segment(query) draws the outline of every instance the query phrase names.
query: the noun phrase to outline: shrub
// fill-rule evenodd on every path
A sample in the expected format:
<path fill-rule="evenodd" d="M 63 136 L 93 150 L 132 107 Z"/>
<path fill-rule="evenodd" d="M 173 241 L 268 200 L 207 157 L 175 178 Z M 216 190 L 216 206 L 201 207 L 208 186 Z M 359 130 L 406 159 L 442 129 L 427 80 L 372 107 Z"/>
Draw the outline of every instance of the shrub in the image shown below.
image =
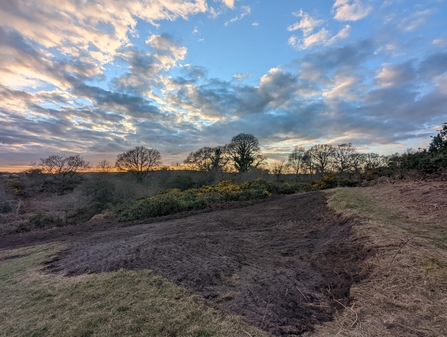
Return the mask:
<path fill-rule="evenodd" d="M 260 199 L 269 197 L 273 194 L 289 194 L 310 189 L 309 184 L 294 185 L 286 184 L 271 183 L 261 179 L 256 180 L 239 184 L 231 180 L 225 180 L 215 185 L 205 186 L 188 189 L 183 191 L 179 188 L 173 189 L 167 189 L 152 197 L 130 202 L 118 206 L 114 209 L 118 214 L 119 221 L 127 221 L 170 214 L 195 209 L 203 209 L 212 206 L 212 203 L 232 201 L 242 201 Z"/>
<path fill-rule="evenodd" d="M 5 202 L 0 202 L 0 214 L 6 214 L 12 211 L 13 210 L 9 203 Z"/>
<path fill-rule="evenodd" d="M 179 175 L 172 179 L 173 180 L 168 183 L 168 188 L 173 189 L 178 189 L 182 191 L 184 191 L 193 188 L 198 187 L 194 180 L 191 176 L 185 175 Z"/>
<path fill-rule="evenodd" d="M 114 203 L 115 189 L 115 184 L 106 176 L 102 174 L 97 174 L 85 182 L 83 186 L 83 194 L 89 197 L 93 202 L 97 202 L 104 205 L 110 203 Z"/>
<path fill-rule="evenodd" d="M 13 233 L 17 233 L 28 232 L 32 230 L 39 229 L 45 229 L 55 227 L 60 227 L 64 225 L 64 221 L 58 217 L 54 216 L 50 214 L 43 213 L 39 213 L 29 218 L 28 222 L 23 222 L 19 224 L 13 229 Z"/>
<path fill-rule="evenodd" d="M 13 195 L 18 196 L 25 196 L 25 186 L 23 182 L 17 178 L 13 178 L 15 179 L 8 179 L 6 182 L 6 187 Z"/>
<path fill-rule="evenodd" d="M 78 224 L 90 220 L 94 215 L 98 214 L 105 209 L 105 205 L 99 202 L 94 202 L 86 206 L 79 208 L 68 214 L 67 213 L 66 219 L 66 223 L 69 224 Z"/>
<path fill-rule="evenodd" d="M 327 173 L 322 176 L 321 179 L 316 181 L 312 183 L 312 190 L 319 190 L 337 187 L 339 184 L 340 179 L 338 175 L 335 173 Z"/>

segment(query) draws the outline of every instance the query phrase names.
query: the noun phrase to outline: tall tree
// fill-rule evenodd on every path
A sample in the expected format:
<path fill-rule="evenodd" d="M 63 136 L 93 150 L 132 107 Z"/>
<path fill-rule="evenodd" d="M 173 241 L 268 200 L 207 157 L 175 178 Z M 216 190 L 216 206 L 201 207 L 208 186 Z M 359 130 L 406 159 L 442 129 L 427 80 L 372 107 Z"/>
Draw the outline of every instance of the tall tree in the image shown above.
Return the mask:
<path fill-rule="evenodd" d="M 102 172 L 110 172 L 113 168 L 112 164 L 108 161 L 104 159 L 105 160 L 100 161 L 96 166 L 97 171 Z"/>
<path fill-rule="evenodd" d="M 258 167 L 265 161 L 265 157 L 261 153 L 258 140 L 254 135 L 242 133 L 232 138 L 231 142 L 227 145 L 228 151 L 229 156 L 232 162 L 235 169 L 240 173 L 246 172 L 252 167 Z"/>
<path fill-rule="evenodd" d="M 288 159 L 287 165 L 293 172 L 296 175 L 303 173 L 304 169 L 306 165 L 305 158 L 306 160 L 306 151 L 304 147 L 300 146 L 295 146 L 293 151 L 289 154 Z"/>
<path fill-rule="evenodd" d="M 365 154 L 364 155 L 364 167 L 365 171 L 373 170 L 379 168 L 380 166 L 384 166 L 384 158 L 378 154 L 376 153 L 367 153 Z"/>
<path fill-rule="evenodd" d="M 347 172 L 352 168 L 353 161 L 355 158 L 356 150 L 353 148 L 351 143 L 343 143 L 336 146 L 333 155 L 334 163 L 336 167 L 340 174 Z"/>
<path fill-rule="evenodd" d="M 283 174 L 284 174 L 287 167 L 285 160 L 276 160 L 270 164 L 270 172 L 274 175 L 275 175 L 277 180 L 279 180 Z"/>
<path fill-rule="evenodd" d="M 128 172 L 132 172 L 136 177 L 137 181 L 142 181 L 145 176 L 151 171 L 155 168 L 161 165 L 161 156 L 159 151 L 155 149 L 139 146 L 118 155 L 115 164 L 116 168 L 120 171 Z"/>
<path fill-rule="evenodd" d="M 44 159 L 40 158 L 40 163 L 32 163 L 34 169 L 29 172 L 33 172 L 34 176 L 43 178 L 44 186 L 43 184 L 44 189 L 54 192 L 61 195 L 68 190 L 74 189 L 75 186 L 80 183 L 81 179 L 78 173 L 89 168 L 89 163 L 84 160 L 80 155 L 68 156 L 53 155 Z"/>
<path fill-rule="evenodd" d="M 432 140 L 429 146 L 429 152 L 432 153 L 447 152 L 447 123 L 443 123 L 442 129 L 437 131 L 440 131 L 437 135 L 432 137 Z"/>
<path fill-rule="evenodd" d="M 185 164 L 189 165 L 195 169 L 200 171 L 211 172 L 216 172 L 224 169 L 227 164 L 229 160 L 227 148 L 226 146 L 219 146 L 215 147 L 204 147 L 196 151 L 190 153 L 184 162 Z"/>
<path fill-rule="evenodd" d="M 331 165 L 332 161 L 335 151 L 335 147 L 330 144 L 319 144 L 312 146 L 310 150 L 312 158 L 312 162 L 317 172 L 323 175 L 327 172 L 330 165 Z"/>

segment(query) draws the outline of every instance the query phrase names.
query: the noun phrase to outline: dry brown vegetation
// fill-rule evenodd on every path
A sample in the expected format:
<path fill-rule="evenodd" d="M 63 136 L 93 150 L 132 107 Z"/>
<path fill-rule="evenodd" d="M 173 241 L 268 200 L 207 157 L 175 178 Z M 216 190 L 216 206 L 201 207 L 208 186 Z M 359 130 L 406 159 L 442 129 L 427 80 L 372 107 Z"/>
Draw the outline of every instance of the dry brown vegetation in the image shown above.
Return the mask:
<path fill-rule="evenodd" d="M 314 336 L 388 336 L 392 337 L 425 336 L 447 336 L 447 193 L 447 181 L 408 181 L 394 184 L 380 184 L 365 188 L 339 189 L 332 193 L 328 204 L 346 216 L 359 216 L 359 224 L 353 227 L 357 236 L 363 238 L 366 245 L 375 251 L 375 255 L 365 260 L 372 271 L 369 278 L 351 287 L 352 303 L 331 322 L 318 327 Z"/>
<path fill-rule="evenodd" d="M 226 336 L 270 336 L 267 332 L 248 326 L 242 319 L 281 336 L 341 336 L 438 337 L 447 336 L 447 181 L 420 179 L 411 180 L 382 179 L 373 186 L 327 190 L 328 205 L 340 214 L 334 214 L 313 197 L 306 197 L 308 205 L 304 206 L 296 196 L 257 203 L 247 203 L 238 208 L 204 214 L 200 213 L 150 221 L 149 225 L 119 224 L 106 214 L 87 224 L 0 237 L 0 254 L 0 336 L 43 335 L 81 335 Z M 318 268 L 329 277 L 342 279 L 367 270 L 368 278 L 356 278 L 346 296 L 331 296 L 331 287 L 326 283 L 318 284 L 317 292 L 311 296 L 312 282 L 306 291 L 283 289 L 284 282 L 297 282 L 293 269 L 301 263 L 311 271 L 307 275 L 315 280 L 320 280 Z M 11 204 L 16 210 L 0 216 L 22 220 L 34 212 L 42 210 L 65 216 L 61 204 L 73 205 L 72 198 L 78 198 L 79 206 L 84 202 L 80 190 L 64 196 L 17 200 Z M 293 310 L 309 309 L 313 315 L 320 310 L 329 316 L 321 320 L 311 318 L 301 333 L 296 313 L 287 314 L 294 326 L 288 330 L 278 328 L 281 320 L 275 309 L 287 310 L 287 303 L 293 303 Z M 175 178 L 162 171 L 156 185 L 135 184 L 135 190 L 123 179 L 123 197 L 146 196 Z M 42 264 L 60 251 L 61 246 L 31 246 L 46 241 L 72 243 L 73 250 L 66 252 L 52 265 L 62 269 L 55 275 L 42 271 Z M 328 218 L 349 225 L 343 234 L 328 230 Z M 101 270 L 109 262 L 106 273 L 63 277 L 64 270 L 77 274 Z M 222 313 L 221 309 L 240 314 L 251 310 L 254 315 L 243 318 Z M 181 268 L 190 256 L 194 257 L 189 271 Z M 203 299 L 177 286 L 185 286 L 207 299 L 208 306 Z M 330 307 L 339 309 L 330 321 L 323 323 L 332 313 Z M 195 180 L 190 177 L 175 183 L 193 184 Z M 265 274 L 272 279 L 280 277 L 278 282 L 266 282 Z M 339 255 L 334 247 L 345 248 L 344 253 Z M 176 285 L 156 275 L 170 278 Z M 76 263 L 76 256 L 87 256 Z M 156 263 L 147 256 L 159 257 Z M 118 270 L 122 267 L 141 270 Z M 93 251 L 102 252 L 93 258 Z M 70 268 L 63 265 L 67 261 L 71 263 Z M 222 265 L 229 270 L 219 270 Z"/>

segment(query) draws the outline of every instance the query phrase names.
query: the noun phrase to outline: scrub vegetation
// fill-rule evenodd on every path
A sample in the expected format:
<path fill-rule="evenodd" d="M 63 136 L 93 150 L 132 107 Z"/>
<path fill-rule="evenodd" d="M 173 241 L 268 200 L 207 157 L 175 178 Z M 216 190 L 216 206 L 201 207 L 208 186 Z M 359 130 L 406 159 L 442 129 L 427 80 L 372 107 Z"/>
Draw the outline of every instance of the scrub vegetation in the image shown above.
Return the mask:
<path fill-rule="evenodd" d="M 243 134 L 234 137 L 230 143 L 214 148 L 204 148 L 189 154 L 181 171 L 160 166 L 159 152 L 153 149 L 155 163 L 139 174 L 121 164 L 121 172 L 114 171 L 112 164 L 104 160 L 97 165 L 97 172 L 84 171 L 91 166 L 80 157 L 49 156 L 24 174 L 2 175 L 0 189 L 0 336 L 44 335 L 49 336 L 259 336 L 447 336 L 447 314 L 447 215 L 446 124 L 426 149 L 388 156 L 358 153 L 350 144 L 322 144 L 307 148 L 296 146 L 287 160 L 267 164 L 255 136 Z M 146 153 L 143 147 L 130 153 Z"/>

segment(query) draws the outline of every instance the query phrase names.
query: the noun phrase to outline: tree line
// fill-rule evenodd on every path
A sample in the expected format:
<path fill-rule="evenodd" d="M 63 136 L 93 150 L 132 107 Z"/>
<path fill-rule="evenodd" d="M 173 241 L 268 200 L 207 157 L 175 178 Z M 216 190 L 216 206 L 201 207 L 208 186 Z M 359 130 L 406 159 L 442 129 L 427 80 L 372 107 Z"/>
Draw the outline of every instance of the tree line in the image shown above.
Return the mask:
<path fill-rule="evenodd" d="M 269 169 L 270 173 L 279 176 L 286 173 L 298 175 L 305 174 L 323 176 L 328 173 L 335 173 L 345 177 L 352 177 L 373 172 L 379 174 L 381 169 L 389 173 L 405 170 L 417 170 L 427 173 L 432 173 L 439 169 L 447 167 L 447 123 L 444 123 L 438 134 L 433 137 L 428 149 L 422 149 L 417 151 L 409 150 L 405 153 L 385 156 L 374 153 L 360 153 L 349 142 L 337 145 L 327 144 L 318 144 L 307 148 L 303 146 L 296 146 L 288 156 L 287 160 L 277 161 L 267 166 L 266 158 L 261 152 L 259 141 L 254 135 L 241 133 L 233 137 L 228 144 L 212 147 L 203 147 L 190 153 L 183 162 L 189 169 L 211 173 L 226 172 L 233 172 L 244 173 L 254 169 Z M 40 159 L 40 163 L 32 163 L 32 169 L 25 172 L 31 176 L 40 177 L 47 190 L 51 190 L 59 194 L 74 188 L 79 182 L 78 172 L 93 168 L 80 156 L 65 156 L 53 155 L 44 159 Z M 122 172 L 128 172 L 134 175 L 137 181 L 142 181 L 148 173 L 161 167 L 161 154 L 157 149 L 139 146 L 118 155 L 114 165 L 106 160 L 101 161 L 96 165 L 96 170 L 104 172 L 115 170 Z"/>

